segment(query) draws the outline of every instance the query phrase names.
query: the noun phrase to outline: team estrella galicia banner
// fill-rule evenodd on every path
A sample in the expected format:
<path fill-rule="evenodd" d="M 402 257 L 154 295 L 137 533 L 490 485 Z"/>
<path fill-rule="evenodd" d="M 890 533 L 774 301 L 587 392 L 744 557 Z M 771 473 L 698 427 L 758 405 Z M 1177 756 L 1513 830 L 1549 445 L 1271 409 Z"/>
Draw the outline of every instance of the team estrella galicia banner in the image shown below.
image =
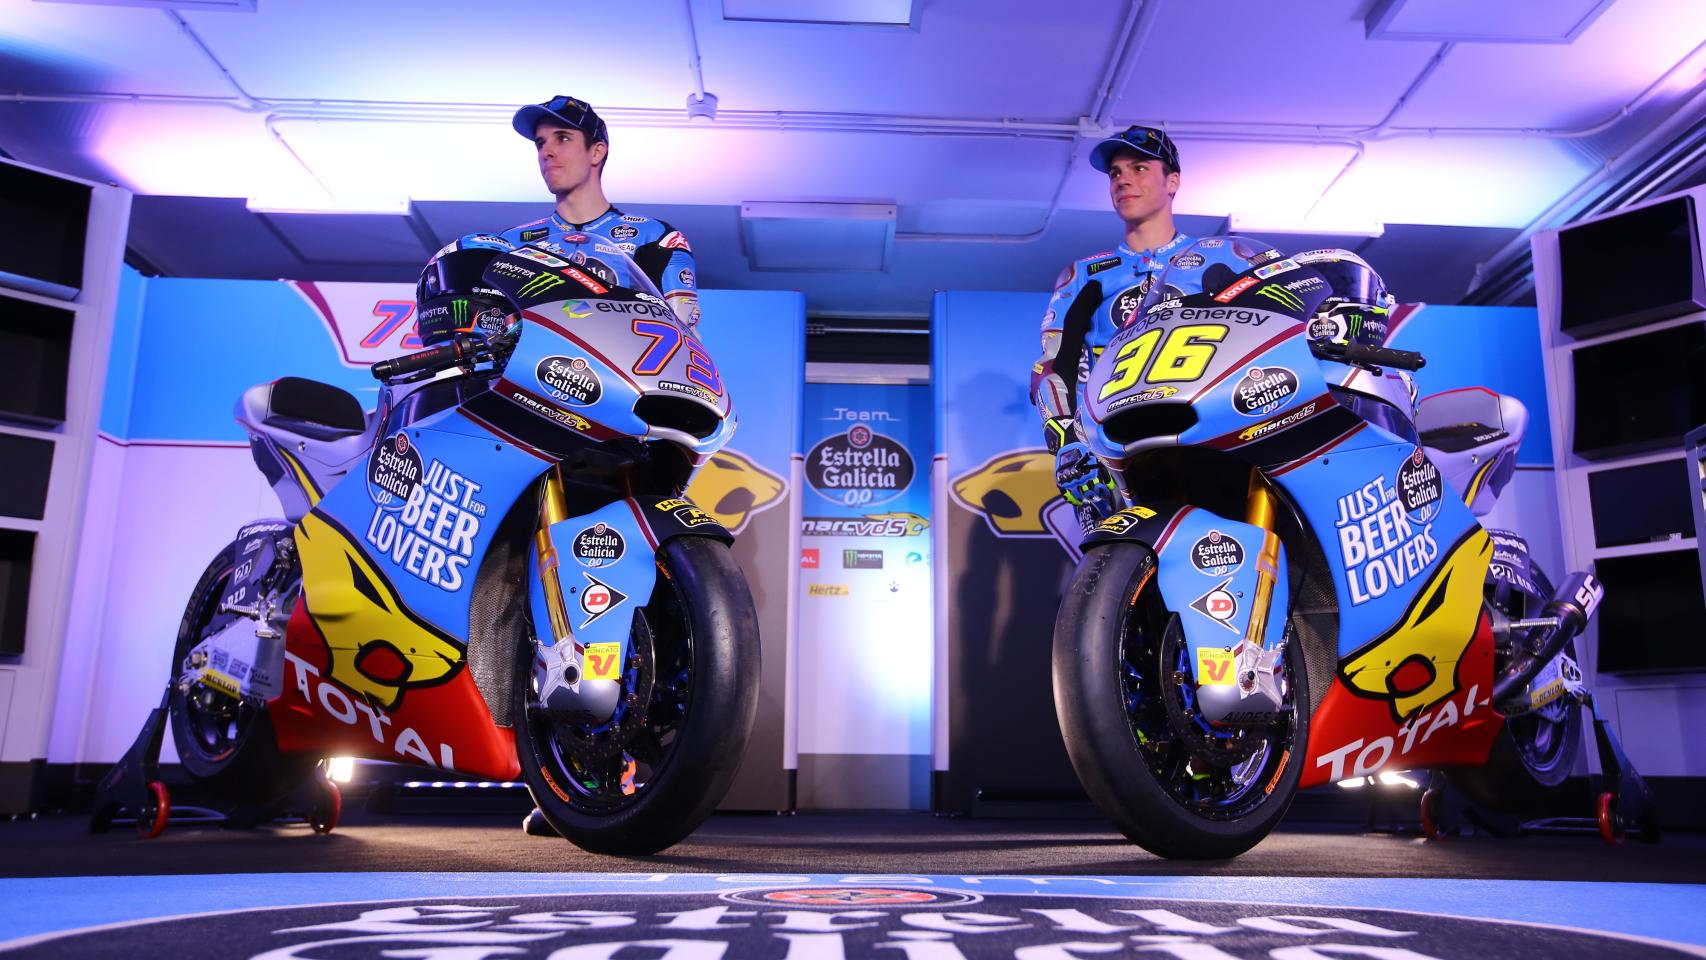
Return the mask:
<path fill-rule="evenodd" d="M 799 700 L 800 801 L 803 806 L 846 806 L 862 808 L 924 808 L 927 800 L 933 662 L 930 554 L 930 499 L 931 391 L 927 386 L 812 383 L 805 392 L 801 557 L 800 675 L 817 693 Z M 858 777 L 831 768 L 859 763 Z M 857 783 L 860 796 L 847 796 L 848 783 Z M 819 795 L 818 784 L 835 786 Z"/>
<path fill-rule="evenodd" d="M 284 514 L 251 455 L 248 438 L 232 416 L 233 404 L 251 386 L 291 376 L 321 381 L 350 392 L 364 409 L 374 408 L 378 393 L 368 365 L 420 348 L 412 287 L 405 284 L 279 282 L 138 278 L 132 302 L 119 305 L 95 473 L 112 481 L 91 492 L 90 513 L 113 517 L 81 555 L 79 582 L 98 585 L 99 593 L 78 600 L 101 607 L 111 629 L 67 640 L 90 648 L 76 654 L 106 665 L 91 683 L 88 703 L 64 703 L 61 714 L 86 717 L 85 754 L 65 759 L 100 763 L 120 756 L 157 698 L 158 686 L 137 680 L 156 676 L 163 684 L 183 603 L 207 562 L 249 521 Z M 760 721 L 728 805 L 771 810 L 786 806 L 782 738 L 786 644 L 792 621 L 792 591 L 764 585 L 787 582 L 794 558 L 790 474 L 798 451 L 800 395 L 803 384 L 803 299 L 793 292 L 703 291 L 701 335 L 732 397 L 740 425 L 733 441 L 699 469 L 685 495 L 737 536 L 735 552 L 753 586 L 766 656 Z M 347 477 L 372 502 L 371 521 L 350 532 L 381 553 L 412 559 L 408 572 L 451 596 L 471 576 L 467 556 L 488 523 L 480 484 L 398 434 L 374 439 L 376 453 L 366 474 Z M 538 359 L 538 377 L 570 411 L 598 400 L 602 385 L 581 356 Z M 303 464 L 310 476 L 335 475 L 337 465 Z M 133 590 L 123 586 L 142 568 L 153 572 Z M 423 616 L 454 618 L 429 602 Z"/>
<path fill-rule="evenodd" d="M 946 763 L 938 742 L 937 768 L 948 770 L 942 802 L 952 809 L 970 809 L 974 797 L 1038 796 L 1038 784 L 1062 784 L 1063 800 L 1077 785 L 1056 735 L 1049 662 L 1054 616 L 1081 537 L 1071 507 L 1059 496 L 1037 413 L 1027 400 L 1031 368 L 1041 351 L 1039 329 L 1047 297 L 1040 294 L 954 292 L 937 294 L 933 314 L 934 378 L 938 404 L 937 477 L 944 486 L 936 536 L 943 573 L 938 580 L 949 672 L 939 691 L 949 697 Z M 1527 473 L 1518 472 L 1520 518 L 1509 522 L 1518 529 L 1533 530 L 1536 554 L 1557 557 L 1558 521 L 1552 478 L 1547 405 L 1533 308 L 1404 306 L 1388 332 L 1391 346 L 1423 352 L 1429 364 L 1415 375 L 1420 396 L 1467 386 L 1485 386 L 1523 401 L 1532 419 L 1518 456 Z M 1438 474 L 1410 468 L 1396 472 L 1369 510 L 1389 502 L 1419 518 L 1441 497 Z M 1296 374 L 1288 369 L 1261 370 L 1235 400 L 1235 410 L 1255 418 L 1287 390 Z M 1018 738 L 1034 746 L 1023 770 L 1012 764 L 1004 745 Z M 1382 589 L 1372 577 L 1364 592 Z"/>

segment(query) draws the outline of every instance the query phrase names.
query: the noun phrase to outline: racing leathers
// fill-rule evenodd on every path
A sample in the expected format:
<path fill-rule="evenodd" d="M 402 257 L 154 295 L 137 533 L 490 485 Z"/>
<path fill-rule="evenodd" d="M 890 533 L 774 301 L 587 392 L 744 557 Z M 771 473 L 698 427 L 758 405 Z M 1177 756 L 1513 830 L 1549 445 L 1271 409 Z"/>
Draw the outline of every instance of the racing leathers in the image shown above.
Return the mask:
<path fill-rule="evenodd" d="M 1084 402 L 1085 381 L 1096 358 L 1118 331 L 1132 323 L 1152 284 L 1168 266 L 1168 296 L 1182 296 L 1220 287 L 1253 264 L 1280 259 L 1280 254 L 1259 242 L 1233 239 L 1223 247 L 1198 247 L 1188 255 L 1182 252 L 1195 241 L 1181 233 L 1159 248 L 1137 251 L 1125 245 L 1077 261 L 1061 273 L 1041 325 L 1042 355 L 1032 367 L 1031 397 L 1042 418 L 1048 450 L 1056 456 L 1056 478 L 1066 499 L 1075 506 L 1085 528 L 1118 508 L 1118 494 L 1110 476 L 1083 442 L 1075 416 Z M 1173 261 L 1182 254 L 1192 262 Z"/>
<path fill-rule="evenodd" d="M 574 263 L 601 283 L 655 293 L 663 299 L 694 338 L 700 313 L 693 256 L 685 236 L 665 221 L 623 213 L 613 205 L 597 218 L 583 224 L 569 223 L 559 213 L 507 230 L 500 236 L 514 244 L 534 246 Z"/>

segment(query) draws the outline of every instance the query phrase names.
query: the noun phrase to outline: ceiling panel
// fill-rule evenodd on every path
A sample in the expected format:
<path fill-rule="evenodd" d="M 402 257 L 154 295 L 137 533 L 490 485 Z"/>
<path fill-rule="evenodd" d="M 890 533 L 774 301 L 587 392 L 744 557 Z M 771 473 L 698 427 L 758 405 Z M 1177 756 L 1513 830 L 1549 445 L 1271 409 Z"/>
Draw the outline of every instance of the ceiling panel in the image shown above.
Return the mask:
<path fill-rule="evenodd" d="M 1438 45 L 1418 42 L 1371 43 L 1363 37 L 1362 14 L 1368 0 L 1313 0 L 1286 6 L 1284 17 L 1252 15 L 1255 8 L 1242 0 L 1200 0 L 1162 4 L 1153 34 L 1116 105 L 1115 114 L 1126 121 L 1193 123 L 1372 125 L 1380 121 L 1421 70 Z"/>
<path fill-rule="evenodd" d="M 818 111 L 949 117 L 1020 118 L 1069 122 L 1090 112 L 1101 75 L 1112 56 L 1128 4 L 1114 0 L 1075 0 L 1068 8 L 1007 0 L 977 3 L 924 3 L 920 30 L 718 22 L 697 17 L 706 88 L 721 97 L 721 109 Z M 697 0 L 695 10 L 714 9 L 714 0 Z"/>
<path fill-rule="evenodd" d="M 194 47 L 165 10 L 35 2 L 31 0 L 0 0 L 0 86 L 26 92 L 110 92 L 210 96 L 229 96 L 233 91 Z"/>
<path fill-rule="evenodd" d="M 631 0 L 618 4 L 459 3 L 442 0 L 263 0 L 256 14 L 185 13 L 185 18 L 252 95 L 264 98 L 307 98 L 498 104 L 544 101 L 557 93 L 569 93 L 596 104 L 680 108 L 690 87 L 684 14 L 680 0 Z"/>
<path fill-rule="evenodd" d="M 1459 44 L 1448 53 L 1440 66 L 1394 120 L 1400 127 L 1485 126 L 1574 129 L 1605 121 L 1706 40 L 1706 3 L 1701 0 L 1618 0 L 1570 45 L 1494 44 Z M 1678 77 L 1668 96 L 1699 81 L 1700 63 L 1691 76 Z"/>

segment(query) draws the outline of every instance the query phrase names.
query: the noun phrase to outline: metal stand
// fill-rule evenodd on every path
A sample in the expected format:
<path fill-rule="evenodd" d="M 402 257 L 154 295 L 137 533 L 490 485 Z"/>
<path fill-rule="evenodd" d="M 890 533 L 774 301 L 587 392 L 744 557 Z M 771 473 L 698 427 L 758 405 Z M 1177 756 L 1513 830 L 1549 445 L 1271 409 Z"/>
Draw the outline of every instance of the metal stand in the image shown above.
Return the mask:
<path fill-rule="evenodd" d="M 166 728 L 171 689 L 168 685 L 159 706 L 151 711 L 128 752 L 103 776 L 97 786 L 89 824 L 91 833 L 106 833 L 115 821 L 133 821 L 138 834 L 146 840 L 162 835 L 169 821 L 181 824 L 211 824 L 240 830 L 286 815 L 286 810 L 307 810 L 303 817 L 316 833 L 329 833 L 336 828 L 341 815 L 341 791 L 327 776 L 324 763 L 316 768 L 316 774 L 285 796 L 263 804 L 238 805 L 224 811 L 198 807 L 173 807 L 169 791 L 160 777 L 158 762 Z"/>
<path fill-rule="evenodd" d="M 1595 747 L 1601 772 L 1589 778 L 1595 801 L 1595 814 L 1591 817 L 1554 817 L 1531 820 L 1479 806 L 1454 789 L 1441 771 L 1431 771 L 1428 788 L 1423 794 L 1420 812 L 1423 833 L 1433 841 L 1462 833 L 1465 823 L 1494 836 L 1517 836 L 1525 833 L 1598 834 L 1605 843 L 1614 845 L 1622 842 L 1632 834 L 1646 843 L 1657 843 L 1661 836 L 1650 791 L 1621 746 L 1620 741 L 1600 713 L 1593 695 L 1588 693 L 1582 706 L 1591 713 Z"/>

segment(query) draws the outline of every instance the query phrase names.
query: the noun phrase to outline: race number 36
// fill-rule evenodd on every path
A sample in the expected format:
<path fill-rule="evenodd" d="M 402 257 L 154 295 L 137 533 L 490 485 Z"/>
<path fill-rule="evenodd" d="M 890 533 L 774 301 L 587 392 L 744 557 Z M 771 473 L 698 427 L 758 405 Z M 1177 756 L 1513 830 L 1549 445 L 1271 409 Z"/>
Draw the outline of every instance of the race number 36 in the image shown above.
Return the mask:
<path fill-rule="evenodd" d="M 1118 351 L 1112 376 L 1099 392 L 1098 399 L 1104 400 L 1143 382 L 1153 383 L 1190 382 L 1202 378 L 1220 343 L 1229 332 L 1229 328 L 1218 323 L 1175 326 L 1169 330 L 1156 329 L 1148 331 L 1123 345 Z"/>

